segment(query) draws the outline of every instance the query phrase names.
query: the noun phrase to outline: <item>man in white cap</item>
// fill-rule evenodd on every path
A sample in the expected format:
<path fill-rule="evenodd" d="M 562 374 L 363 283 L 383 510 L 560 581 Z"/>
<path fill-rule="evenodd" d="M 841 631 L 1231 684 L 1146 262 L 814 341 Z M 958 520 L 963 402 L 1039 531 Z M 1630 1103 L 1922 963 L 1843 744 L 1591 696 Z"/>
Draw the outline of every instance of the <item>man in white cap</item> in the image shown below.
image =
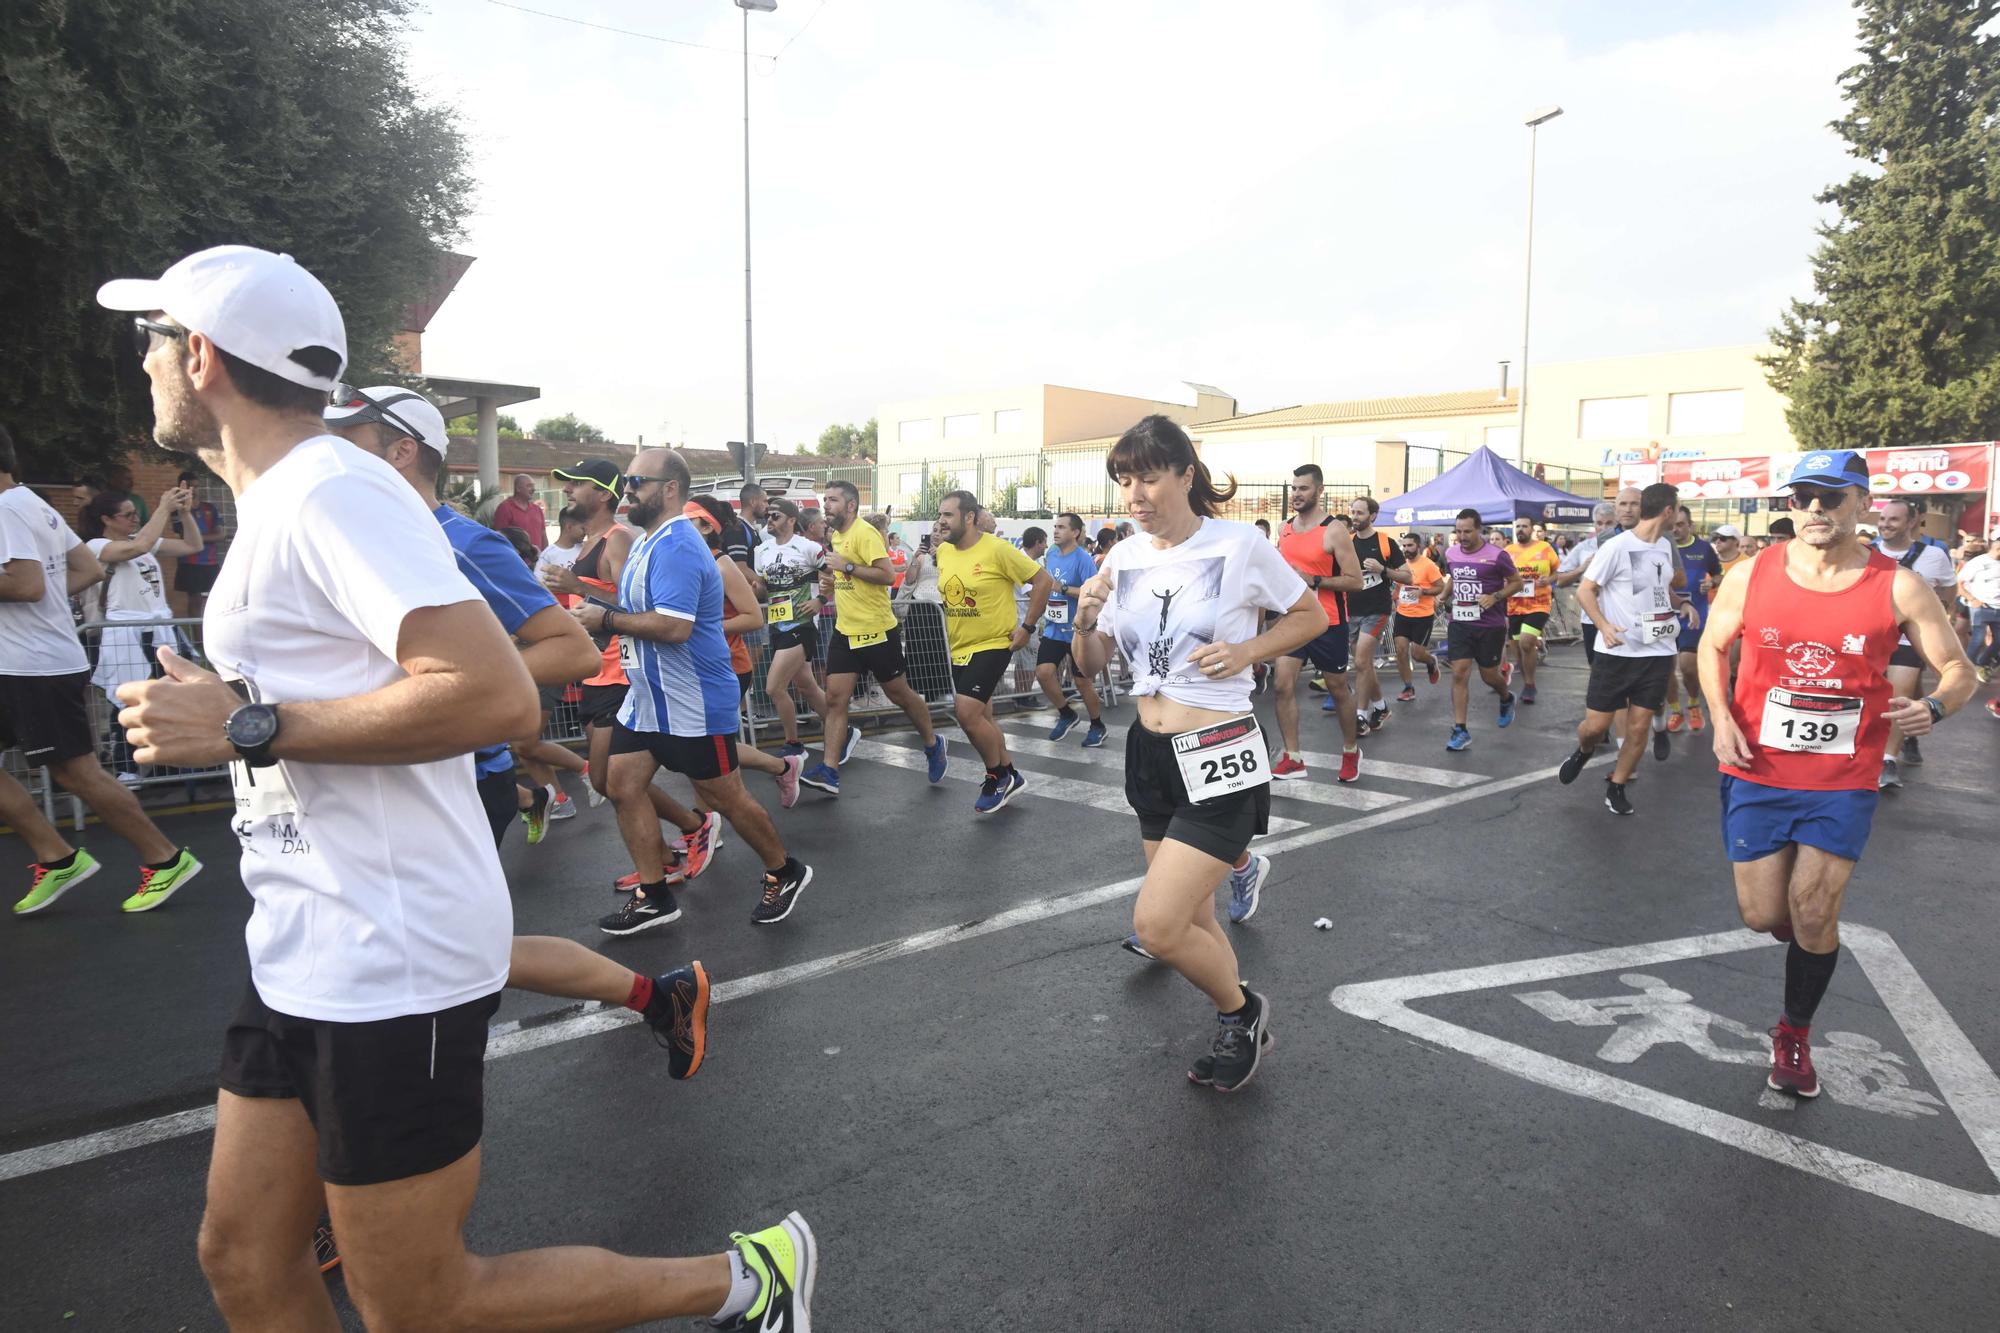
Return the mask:
<path fill-rule="evenodd" d="M 117 280 L 99 290 L 101 305 L 139 313 L 160 444 L 199 454 L 235 493 L 239 527 L 204 616 L 206 648 L 220 676 L 163 650 L 164 679 L 125 685 L 122 717 L 138 761 L 204 766 L 232 761 L 244 882 L 257 901 L 246 933 L 252 982 L 226 1035 L 200 1258 L 225 1318 L 235 1328 L 338 1329 L 307 1240 L 324 1204 L 340 1237 L 349 1291 L 368 1324 L 385 1327 L 616 1327 L 669 1316 L 762 1317 L 805 1326 L 815 1257 L 810 1229 L 795 1215 L 722 1253 L 691 1260 L 629 1259 L 593 1248 L 474 1258 L 461 1235 L 477 1189 L 486 1031 L 508 971 L 512 915 L 493 842 L 482 820 L 469 753 L 534 729 L 539 709 L 529 674 L 415 494 L 383 461 L 326 432 L 321 416 L 346 356 L 344 325 L 330 293 L 289 257 L 232 245 L 190 255 L 156 280 Z"/>

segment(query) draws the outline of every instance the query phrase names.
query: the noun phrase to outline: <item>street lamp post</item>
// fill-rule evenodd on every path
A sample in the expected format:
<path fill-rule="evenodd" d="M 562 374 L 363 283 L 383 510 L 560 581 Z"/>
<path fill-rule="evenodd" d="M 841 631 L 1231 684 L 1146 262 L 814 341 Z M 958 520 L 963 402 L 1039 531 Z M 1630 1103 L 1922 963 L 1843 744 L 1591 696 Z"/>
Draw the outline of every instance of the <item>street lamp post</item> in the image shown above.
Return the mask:
<path fill-rule="evenodd" d="M 750 126 L 748 24 L 751 11 L 772 12 L 777 8 L 777 0 L 733 0 L 743 12 L 744 106 L 744 243 L 745 265 L 745 376 L 746 418 L 743 467 L 745 482 L 756 481 L 756 437 L 754 427 L 754 394 L 752 338 L 751 268 Z"/>
<path fill-rule="evenodd" d="M 1532 270 L 1536 145 L 1539 127 L 1563 114 L 1562 107 L 1553 105 L 1533 111 L 1524 120 L 1530 131 L 1530 155 L 1523 313 L 1523 343 L 1519 381 L 1516 459 L 1517 466 L 1525 466 L 1529 368 L 1528 358 L 1532 285 Z"/>

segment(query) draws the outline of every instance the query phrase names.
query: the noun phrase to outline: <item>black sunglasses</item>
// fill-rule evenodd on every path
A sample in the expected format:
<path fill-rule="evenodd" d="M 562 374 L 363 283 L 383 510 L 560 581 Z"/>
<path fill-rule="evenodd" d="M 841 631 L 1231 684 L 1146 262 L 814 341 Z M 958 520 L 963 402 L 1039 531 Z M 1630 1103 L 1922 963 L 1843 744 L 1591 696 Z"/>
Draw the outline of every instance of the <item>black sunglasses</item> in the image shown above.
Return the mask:
<path fill-rule="evenodd" d="M 620 488 L 623 495 L 629 498 L 644 484 L 664 482 L 667 478 L 662 476 L 639 474 L 626 474 L 620 478 Z"/>
<path fill-rule="evenodd" d="M 356 387 L 345 384 L 336 384 L 329 403 L 333 408 L 354 412 L 339 424 L 377 423 L 386 425 L 407 437 L 422 442 L 421 434 L 385 405 L 371 398 Z"/>
<path fill-rule="evenodd" d="M 1850 493 L 1848 488 L 1834 488 L 1808 484 L 1796 484 L 1791 489 L 1789 501 L 1791 509 L 1802 510 L 1813 507 L 1816 501 L 1821 512 L 1829 512 L 1838 509 L 1845 504 Z"/>
<path fill-rule="evenodd" d="M 186 329 L 137 315 L 132 322 L 132 335 L 135 349 L 142 361 L 149 355 L 154 334 L 169 339 L 185 337 Z"/>

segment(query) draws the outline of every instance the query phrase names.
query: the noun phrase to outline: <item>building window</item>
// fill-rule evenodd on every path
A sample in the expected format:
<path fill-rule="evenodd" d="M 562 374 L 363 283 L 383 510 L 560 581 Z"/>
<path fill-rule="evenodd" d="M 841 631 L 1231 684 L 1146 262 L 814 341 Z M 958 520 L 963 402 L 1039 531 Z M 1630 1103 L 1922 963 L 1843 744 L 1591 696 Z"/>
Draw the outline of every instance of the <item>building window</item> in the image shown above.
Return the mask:
<path fill-rule="evenodd" d="M 994 414 L 994 434 L 1018 433 L 1024 429 L 1023 420 L 1024 414 L 1022 408 L 996 410 Z"/>
<path fill-rule="evenodd" d="M 1693 436 L 1739 434 L 1743 431 L 1744 394 L 1742 389 L 1669 394 L 1668 433 L 1672 436 Z"/>
<path fill-rule="evenodd" d="M 919 471 L 906 471 L 899 474 L 899 491 L 902 496 L 912 498 L 921 498 L 923 487 L 923 473 Z"/>
<path fill-rule="evenodd" d="M 979 434 L 980 413 L 948 415 L 943 418 L 944 438 L 966 438 Z"/>
<path fill-rule="evenodd" d="M 1644 396 L 1580 400 L 1577 438 L 1584 440 L 1640 439 L 1648 433 L 1648 399 Z"/>
<path fill-rule="evenodd" d="M 936 439 L 936 424 L 935 419 L 921 419 L 903 420 L 898 423 L 898 442 L 918 442 Z"/>
<path fill-rule="evenodd" d="M 1519 425 L 1507 425 L 1505 426 L 1489 426 L 1484 429 L 1483 441 L 1486 447 L 1504 455 L 1510 455 L 1516 450 L 1519 439 Z"/>

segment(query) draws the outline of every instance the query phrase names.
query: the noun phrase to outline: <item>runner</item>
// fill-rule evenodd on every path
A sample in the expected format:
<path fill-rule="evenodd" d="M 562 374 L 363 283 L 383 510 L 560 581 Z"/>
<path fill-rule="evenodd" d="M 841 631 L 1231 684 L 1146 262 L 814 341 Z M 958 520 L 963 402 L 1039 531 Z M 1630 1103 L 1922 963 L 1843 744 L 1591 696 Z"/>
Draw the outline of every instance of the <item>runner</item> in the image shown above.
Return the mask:
<path fill-rule="evenodd" d="M 1082 747 L 1100 748 L 1107 736 L 1099 698 L 1090 673 L 1075 664 L 1073 638 L 1077 599 L 1082 587 L 1096 571 L 1096 562 L 1081 543 L 1083 521 L 1076 513 L 1059 513 L 1053 523 L 1054 549 L 1044 555 L 1041 564 L 1052 580 L 1053 588 L 1041 626 L 1036 669 L 1037 682 L 1050 702 L 1060 713 L 1048 736 L 1051 741 L 1062 740 L 1079 720 L 1064 691 L 1060 675 L 1065 661 L 1073 665 L 1072 677 L 1090 720 Z"/>
<path fill-rule="evenodd" d="M 1717 584 L 1739 565 L 1747 564 L 1751 557 L 1743 547 L 1741 530 L 1734 525 L 1725 523 L 1718 525 L 1711 530 L 1710 540 L 1715 550 L 1722 573 L 1717 580 Z"/>
<path fill-rule="evenodd" d="M 847 723 L 849 705 L 863 671 L 872 675 L 885 696 L 911 720 L 923 742 L 930 783 L 941 782 L 946 772 L 946 748 L 931 722 L 928 707 L 907 681 L 902 639 L 888 595 L 895 573 L 879 533 L 859 516 L 859 491 L 848 481 L 836 479 L 827 483 L 821 498 L 831 532 L 832 550 L 820 566 L 820 600 L 835 605 L 835 627 L 826 657 L 827 682 L 822 761 L 804 772 L 801 781 L 834 797 L 840 793 L 840 772 L 861 732 Z"/>
<path fill-rule="evenodd" d="M 1668 681 L 1664 730 L 1677 733 L 1683 726 L 1680 698 L 1682 686 L 1686 690 L 1685 725 L 1694 733 L 1703 730 L 1704 719 L 1696 653 L 1711 594 L 1725 573 L 1718 550 L 1694 532 L 1692 513 L 1686 505 L 1676 506 L 1671 532 L 1677 555 L 1683 566 L 1684 585 L 1681 591 L 1689 608 L 1677 639 L 1677 671 Z"/>
<path fill-rule="evenodd" d="M 1840 912 L 1845 890 L 1865 845 L 1879 798 L 1875 782 L 1893 728 L 1916 737 L 1967 703 L 1977 683 L 1936 594 L 1925 578 L 1861 542 L 1856 529 L 1868 503 L 1869 475 L 1864 455 L 1852 450 L 1808 453 L 1790 480 L 1790 504 L 1799 517 L 1799 537 L 1760 554 L 1750 568 L 1721 584 L 1700 649 L 1701 679 L 1708 699 L 1731 698 L 1731 707 L 1715 711 L 1713 738 L 1721 773 L 1722 831 L 1743 924 L 1787 942 L 1783 1011 L 1774 1038 L 1769 1087 L 1810 1098 L 1820 1091 L 1810 1052 L 1810 1025 L 1838 962 Z M 1891 659 L 1905 633 L 1940 678 L 1938 691 L 1920 701 L 1897 697 L 1886 676 Z M 1740 640 L 1743 646 L 1734 695 L 1727 694 L 1727 649 Z"/>
<path fill-rule="evenodd" d="M 1328 710 L 1332 712 L 1344 738 L 1339 782 L 1357 781 L 1360 757 L 1358 721 L 1347 679 L 1348 635 L 1345 595 L 1361 586 L 1360 564 L 1346 522 L 1336 522 L 1323 506 L 1323 475 L 1318 465 L 1306 464 L 1295 469 L 1289 494 L 1294 513 L 1282 531 L 1276 549 L 1286 564 L 1306 580 L 1325 613 L 1328 625 L 1310 639 L 1279 654 L 1274 664 L 1275 710 L 1283 745 L 1270 769 L 1271 777 L 1282 780 L 1305 779 L 1307 771 L 1300 739 L 1297 682 L 1305 663 L 1310 662 L 1328 693 Z"/>
<path fill-rule="evenodd" d="M 978 500 L 968 491 L 952 491 L 941 497 L 938 524 L 943 539 L 936 552 L 953 679 L 955 716 L 985 765 L 985 777 L 973 807 L 976 814 L 989 814 L 1005 806 L 1026 782 L 1011 763 L 1003 733 L 992 720 L 990 700 L 1013 655 L 1030 640 L 1033 623 L 1041 617 L 1054 582 L 1048 573 L 1016 546 L 978 529 Z M 1016 587 L 1031 584 L 1027 607 L 1017 620 Z"/>
<path fill-rule="evenodd" d="M 1443 583 L 1443 575 L 1426 551 L 1422 537 L 1414 532 L 1406 532 L 1400 540 L 1412 581 L 1396 589 L 1396 613 L 1393 632 L 1398 671 L 1403 684 L 1397 700 L 1408 703 L 1416 698 L 1412 669 L 1412 658 L 1423 663 L 1432 687 L 1440 683 L 1438 660 L 1429 647 L 1433 633 L 1436 596 Z"/>
<path fill-rule="evenodd" d="M 611 743 L 611 795 L 618 812 L 620 831 L 639 875 L 666 863 L 666 850 L 645 794 L 661 766 L 689 778 L 698 802 L 723 817 L 754 851 L 764 867 L 753 925 L 785 921 L 814 872 L 787 852 L 768 813 L 743 786 L 738 764 L 739 695 L 723 633 L 723 580 L 706 545 L 682 512 L 690 477 L 685 461 L 671 449 L 649 449 L 637 454 L 623 482 L 632 520 L 644 533 L 621 572 L 616 605 L 590 600 L 571 611 L 587 630 L 618 634 L 631 687 L 619 713 Z M 663 878 L 641 881 L 623 908 L 599 921 L 606 934 L 630 934 L 678 919 L 679 910 Z"/>
<path fill-rule="evenodd" d="M 766 598 L 765 616 L 771 632 L 771 651 L 765 689 L 776 710 L 784 738 L 781 757 L 802 756 L 807 752 L 800 741 L 798 711 L 791 694 L 793 689 L 811 710 L 823 718 L 828 704 L 812 669 L 819 652 L 817 621 L 821 604 L 815 595 L 821 551 L 799 533 L 800 511 L 792 501 L 778 497 L 768 501 L 766 536 L 755 548 L 756 584 Z"/>
<path fill-rule="evenodd" d="M 1360 589 L 1346 594 L 1347 613 L 1355 634 L 1352 658 L 1356 683 L 1357 736 L 1379 729 L 1387 723 L 1390 711 L 1381 689 L 1375 661 L 1378 643 L 1390 637 L 1393 595 L 1410 584 L 1411 573 L 1401 544 L 1374 527 L 1381 506 L 1372 496 L 1352 498 L 1348 506 L 1352 543 L 1360 561 Z"/>
<path fill-rule="evenodd" d="M 1876 516 L 1880 533 L 1873 548 L 1914 574 L 1932 588 L 1949 616 L 1958 578 L 1946 548 L 1921 534 L 1921 512 L 1914 501 L 1899 496 L 1884 501 Z M 1921 697 L 1922 658 L 1906 636 L 1901 636 L 1890 661 L 1886 677 L 1895 696 L 1904 700 Z M 1892 722 L 1878 781 L 1880 789 L 1902 788 L 1901 767 L 1921 765 L 1923 758 L 1917 738 L 1904 736 Z"/>
<path fill-rule="evenodd" d="M 474 1257 L 463 1241 L 479 1178 L 485 1041 L 507 971 L 511 909 L 465 755 L 531 727 L 536 710 L 531 679 L 412 492 L 380 461 L 325 433 L 320 414 L 345 357 L 343 324 L 328 292 L 288 258 L 234 245 L 189 256 L 160 279 L 108 283 L 99 302 L 143 312 L 159 442 L 198 453 L 235 492 L 239 528 L 211 596 L 205 646 L 221 676 L 167 654 L 167 678 L 125 686 L 126 721 L 142 761 L 204 767 L 234 760 L 243 881 L 257 902 L 247 932 L 252 980 L 226 1037 L 199 1256 L 225 1321 L 237 1328 L 334 1329 L 340 1325 L 306 1241 L 324 1204 L 341 1239 L 348 1292 L 373 1327 L 542 1329 L 621 1326 L 683 1315 L 733 1319 L 765 1306 L 807 1319 L 815 1256 L 811 1231 L 796 1215 L 722 1253 L 691 1260 L 638 1260 L 586 1248 Z"/>
<path fill-rule="evenodd" d="M 1466 507 L 1456 515 L 1454 525 L 1455 542 L 1446 550 L 1445 561 L 1451 582 L 1451 622 L 1448 628 L 1447 648 L 1452 674 L 1454 725 L 1444 748 L 1457 753 L 1470 747 L 1472 740 L 1468 727 L 1470 678 L 1475 665 L 1482 680 L 1499 698 L 1498 727 L 1509 727 L 1514 717 L 1515 699 L 1500 670 L 1507 625 L 1506 602 L 1524 583 L 1506 551 L 1485 538 L 1478 510 Z"/>
<path fill-rule="evenodd" d="M 1674 593 L 1685 582 L 1685 572 L 1666 533 L 1678 492 L 1672 484 L 1657 483 L 1642 490 L 1639 520 L 1634 528 L 1601 543 L 1580 583 L 1579 599 L 1597 625 L 1599 637 L 1586 697 L 1586 714 L 1577 731 L 1577 747 L 1559 768 L 1559 779 L 1565 786 L 1574 782 L 1595 749 L 1622 716 L 1624 744 L 1606 786 L 1605 805 L 1620 816 L 1635 813 L 1626 792 L 1643 750 L 1642 742 L 1664 700 L 1684 614 L 1676 611 Z"/>
<path fill-rule="evenodd" d="M 1514 542 L 1505 548 L 1522 580 L 1521 590 L 1507 601 L 1508 641 L 1502 654 L 1511 654 L 1519 669 L 1523 683 L 1518 695 L 1523 706 L 1536 703 L 1535 673 L 1542 653 L 1542 640 L 1553 606 L 1553 581 L 1560 559 L 1546 540 L 1538 536 L 1532 520 L 1517 517 L 1514 526 Z"/>
<path fill-rule="evenodd" d="M 1225 878 L 1232 884 L 1231 919 L 1249 919 L 1269 869 L 1269 858 L 1248 853 L 1249 842 L 1269 824 L 1270 780 L 1265 744 L 1250 706 L 1251 663 L 1299 650 L 1325 631 L 1327 614 L 1297 573 L 1247 524 L 1224 522 L 1213 515 L 1236 489 L 1217 490 L 1181 427 L 1155 414 L 1126 431 L 1107 457 L 1107 471 L 1144 534 L 1118 545 L 1079 598 L 1077 654 L 1086 671 L 1102 666 L 1115 639 L 1134 664 L 1137 716 L 1126 741 L 1126 794 L 1139 819 L 1147 867 L 1134 912 L 1135 946 L 1172 967 L 1216 1004 L 1219 1026 L 1209 1054 L 1196 1061 L 1189 1079 L 1226 1093 L 1248 1084 L 1272 1040 L 1268 1000 L 1243 985 L 1232 948 L 1216 920 L 1213 896 Z M 1257 634 L 1259 614 L 1275 613 L 1270 628 Z"/>

